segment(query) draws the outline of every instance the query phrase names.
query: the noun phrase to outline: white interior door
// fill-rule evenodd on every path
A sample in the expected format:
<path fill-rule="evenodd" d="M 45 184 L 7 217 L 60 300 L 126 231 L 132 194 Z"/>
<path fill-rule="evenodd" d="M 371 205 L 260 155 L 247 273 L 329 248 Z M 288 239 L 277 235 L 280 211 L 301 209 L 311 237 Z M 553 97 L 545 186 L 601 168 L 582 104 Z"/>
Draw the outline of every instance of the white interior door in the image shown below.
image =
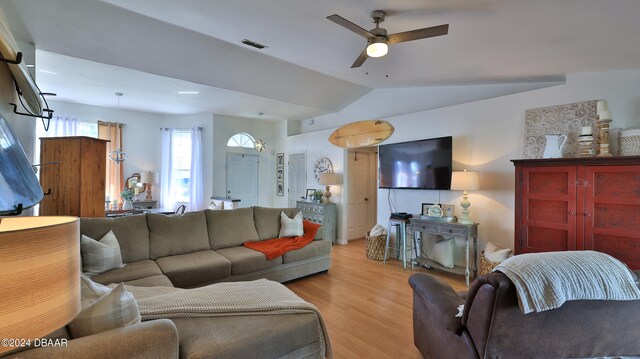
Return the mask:
<path fill-rule="evenodd" d="M 258 205 L 258 181 L 259 171 L 258 169 L 259 163 L 257 155 L 227 153 L 226 182 L 227 196 L 236 199 L 240 199 L 239 207 L 249 207 Z"/>
<path fill-rule="evenodd" d="M 347 202 L 347 240 L 363 238 L 366 234 L 375 224 L 376 219 L 377 195 L 377 157 L 375 152 L 353 151 L 348 152 L 347 186 Z"/>
<path fill-rule="evenodd" d="M 299 154 L 293 154 L 289 155 L 289 190 L 288 195 L 289 203 L 289 207 L 293 208 L 296 207 L 296 202 L 306 195 L 306 154 L 303 153 Z"/>

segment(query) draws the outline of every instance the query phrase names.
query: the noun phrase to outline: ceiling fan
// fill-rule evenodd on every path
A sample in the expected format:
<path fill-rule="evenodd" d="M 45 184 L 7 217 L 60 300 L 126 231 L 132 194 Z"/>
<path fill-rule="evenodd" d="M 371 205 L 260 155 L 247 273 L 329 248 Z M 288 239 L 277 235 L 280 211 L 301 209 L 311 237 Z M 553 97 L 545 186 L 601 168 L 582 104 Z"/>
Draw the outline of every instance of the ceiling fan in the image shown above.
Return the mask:
<path fill-rule="evenodd" d="M 366 38 L 367 40 L 367 46 L 360 54 L 350 68 L 355 68 L 359 67 L 365 62 L 368 57 L 381 57 L 387 54 L 389 44 L 393 44 L 426 38 L 444 35 L 448 33 L 448 24 L 419 29 L 408 31 L 387 35 L 386 29 L 379 27 L 380 23 L 384 21 L 386 14 L 384 10 L 373 10 L 370 15 L 371 21 L 375 23 L 375 28 L 369 31 L 336 14 L 327 16 L 328 19 Z"/>

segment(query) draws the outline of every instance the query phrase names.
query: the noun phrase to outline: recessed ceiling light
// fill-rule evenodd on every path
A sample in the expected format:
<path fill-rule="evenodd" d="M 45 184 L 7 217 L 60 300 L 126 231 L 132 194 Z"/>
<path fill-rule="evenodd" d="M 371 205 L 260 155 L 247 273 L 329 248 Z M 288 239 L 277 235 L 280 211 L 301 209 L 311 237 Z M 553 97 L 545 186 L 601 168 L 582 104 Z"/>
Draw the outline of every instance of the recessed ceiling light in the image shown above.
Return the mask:
<path fill-rule="evenodd" d="M 54 75 L 58 75 L 58 73 L 53 71 L 43 70 L 37 70 L 38 72 L 48 74 Z"/>
<path fill-rule="evenodd" d="M 179 91 L 178 94 L 199 94 L 199 91 Z"/>

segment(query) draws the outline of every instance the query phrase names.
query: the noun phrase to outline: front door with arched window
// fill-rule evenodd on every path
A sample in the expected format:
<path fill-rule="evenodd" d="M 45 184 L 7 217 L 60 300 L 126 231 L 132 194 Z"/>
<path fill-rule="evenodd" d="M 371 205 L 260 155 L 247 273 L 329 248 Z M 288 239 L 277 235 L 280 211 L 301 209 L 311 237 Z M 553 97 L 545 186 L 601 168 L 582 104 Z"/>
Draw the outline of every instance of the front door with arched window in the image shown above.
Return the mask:
<path fill-rule="evenodd" d="M 229 138 L 227 143 L 226 172 L 226 193 L 229 198 L 240 199 L 239 207 L 249 207 L 258 205 L 259 185 L 259 156 L 255 149 L 255 140 L 250 134 L 244 133 L 238 133 Z"/>

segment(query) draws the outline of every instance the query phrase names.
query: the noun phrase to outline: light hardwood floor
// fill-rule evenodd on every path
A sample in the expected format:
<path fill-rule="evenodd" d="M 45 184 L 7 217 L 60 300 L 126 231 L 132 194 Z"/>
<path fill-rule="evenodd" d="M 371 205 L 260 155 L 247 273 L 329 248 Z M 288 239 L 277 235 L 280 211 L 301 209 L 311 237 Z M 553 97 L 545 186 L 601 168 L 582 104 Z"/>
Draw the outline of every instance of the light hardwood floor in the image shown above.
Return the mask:
<path fill-rule="evenodd" d="M 327 273 L 315 275 L 286 283 L 287 287 L 301 297 L 317 306 L 326 321 L 334 353 L 334 358 L 422 358 L 413 343 L 412 322 L 412 291 L 408 283 L 409 276 L 415 272 L 427 272 L 437 275 L 449 283 L 457 291 L 466 289 L 464 278 L 446 273 L 417 268 L 413 272 L 409 269 L 403 271 L 401 261 L 391 260 L 385 265 L 381 262 L 366 259 L 364 240 L 350 241 L 348 245 L 334 245 L 332 252 L 332 267 Z"/>

